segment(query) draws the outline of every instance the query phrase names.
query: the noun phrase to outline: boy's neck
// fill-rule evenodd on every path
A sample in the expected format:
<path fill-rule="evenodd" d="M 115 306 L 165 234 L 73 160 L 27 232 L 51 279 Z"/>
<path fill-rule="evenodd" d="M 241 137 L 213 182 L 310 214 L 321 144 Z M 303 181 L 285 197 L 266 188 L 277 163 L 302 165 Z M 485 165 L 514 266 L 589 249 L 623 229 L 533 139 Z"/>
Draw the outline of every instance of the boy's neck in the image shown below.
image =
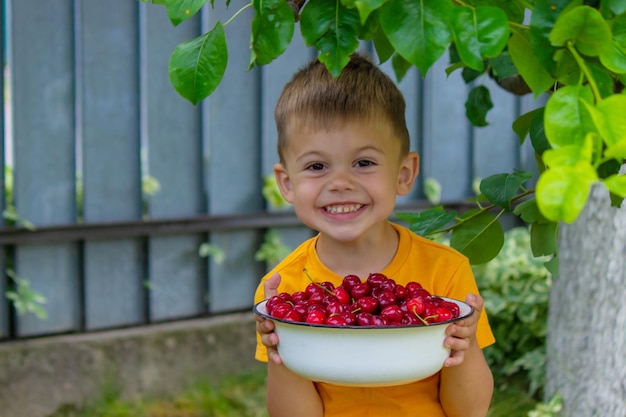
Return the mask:
<path fill-rule="evenodd" d="M 349 242 L 344 242 L 333 240 L 324 235 L 320 235 L 317 241 L 316 249 L 319 259 L 326 267 L 341 276 L 353 274 L 366 279 L 369 273 L 380 272 L 390 264 L 396 254 L 399 242 L 399 235 L 390 223 L 385 223 L 378 231 L 370 233 L 361 239 Z"/>

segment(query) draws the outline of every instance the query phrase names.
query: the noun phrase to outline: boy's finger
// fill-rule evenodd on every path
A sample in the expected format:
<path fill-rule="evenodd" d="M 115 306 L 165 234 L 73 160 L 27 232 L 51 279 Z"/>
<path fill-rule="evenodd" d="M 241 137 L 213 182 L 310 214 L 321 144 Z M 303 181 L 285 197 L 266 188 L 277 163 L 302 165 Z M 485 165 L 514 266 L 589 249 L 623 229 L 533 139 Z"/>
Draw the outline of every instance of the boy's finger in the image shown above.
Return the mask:
<path fill-rule="evenodd" d="M 275 272 L 270 278 L 265 281 L 264 286 L 264 295 L 265 299 L 269 299 L 273 296 L 277 295 L 277 290 L 281 280 L 280 274 Z"/>

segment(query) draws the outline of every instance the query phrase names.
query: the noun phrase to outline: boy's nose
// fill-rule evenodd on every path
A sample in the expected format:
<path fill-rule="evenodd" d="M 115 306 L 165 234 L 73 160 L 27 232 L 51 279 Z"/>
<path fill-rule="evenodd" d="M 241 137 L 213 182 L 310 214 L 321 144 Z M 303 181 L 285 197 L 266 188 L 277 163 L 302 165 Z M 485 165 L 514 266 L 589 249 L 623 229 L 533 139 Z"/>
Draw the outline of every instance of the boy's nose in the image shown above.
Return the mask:
<path fill-rule="evenodd" d="M 352 173 L 348 170 L 341 169 L 336 171 L 332 173 L 328 186 L 331 191 L 338 191 L 349 190 L 354 189 L 354 179 Z"/>

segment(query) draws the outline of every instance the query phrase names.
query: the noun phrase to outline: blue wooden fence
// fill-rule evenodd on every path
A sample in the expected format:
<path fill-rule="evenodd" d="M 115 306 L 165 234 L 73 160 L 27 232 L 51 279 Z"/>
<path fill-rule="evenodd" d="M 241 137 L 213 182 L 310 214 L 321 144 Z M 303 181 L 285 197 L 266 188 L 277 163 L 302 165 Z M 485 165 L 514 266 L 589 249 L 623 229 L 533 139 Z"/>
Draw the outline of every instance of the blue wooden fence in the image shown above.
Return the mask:
<path fill-rule="evenodd" d="M 45 298 L 48 318 L 43 321 L 32 314 L 18 315 L 8 299 L 0 298 L 0 340 L 130 326 L 250 309 L 256 284 L 267 266 L 253 259 L 268 227 L 277 229 L 286 245 L 294 247 L 312 232 L 299 224 L 291 212 L 279 212 L 267 207 L 261 192 L 263 176 L 270 174 L 276 159 L 273 108 L 280 91 L 292 74 L 315 55 L 298 36 L 284 55 L 266 67 L 248 70 L 249 13 L 242 14 L 226 27 L 229 55 L 228 72 L 214 94 L 195 108 L 177 95 L 168 81 L 167 61 L 176 44 L 209 30 L 217 20 L 226 21 L 244 2 L 235 0 L 227 10 L 222 3 L 173 28 L 163 7 L 127 0 L 2 0 L 0 11 L 0 53 L 6 65 L 0 77 L 4 94 L 0 101 L 1 162 L 9 166 L 13 175 L 11 194 L 18 214 L 37 226 L 34 232 L 8 225 L 0 229 L 0 270 L 11 270 Z M 398 202 L 403 207 L 422 203 L 422 181 L 430 176 L 441 182 L 443 202 L 457 202 L 472 194 L 472 179 L 516 168 L 533 170 L 534 160 L 528 147 L 520 148 L 510 124 L 520 114 L 538 105 L 530 98 L 517 98 L 500 90 L 489 79 L 481 80 L 490 88 L 495 107 L 488 116 L 489 126 L 477 130 L 466 121 L 464 103 L 468 88 L 457 72 L 447 78 L 444 58 L 423 79 L 413 68 L 399 85 L 407 98 L 407 116 L 414 149 L 421 153 L 421 172 L 416 190 Z M 224 262 L 198 256 L 198 247 L 205 241 L 224 250 Z M 142 191 L 142 179 L 149 176 L 157 180 L 161 189 L 151 196 Z M 0 283 L 0 294 L 16 289 L 14 280 L 4 273 Z M 6 191 L 8 177 L 0 176 L 0 186 Z M 3 191 L 1 203 L 4 210 L 10 205 Z M 392 74 L 388 63 L 382 69 Z"/>

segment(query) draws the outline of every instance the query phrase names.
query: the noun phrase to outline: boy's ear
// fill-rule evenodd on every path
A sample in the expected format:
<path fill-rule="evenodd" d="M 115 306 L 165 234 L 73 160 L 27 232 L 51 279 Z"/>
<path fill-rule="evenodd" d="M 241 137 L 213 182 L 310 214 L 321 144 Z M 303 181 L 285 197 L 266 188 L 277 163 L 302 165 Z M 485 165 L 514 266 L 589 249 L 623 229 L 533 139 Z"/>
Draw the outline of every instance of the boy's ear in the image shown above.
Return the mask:
<path fill-rule="evenodd" d="M 411 190 L 417 176 L 419 172 L 419 155 L 415 152 L 410 152 L 404 159 L 401 165 L 398 179 L 397 190 L 397 195 L 404 195 L 408 194 Z"/>
<path fill-rule="evenodd" d="M 290 178 L 285 167 L 282 163 L 278 163 L 274 165 L 274 173 L 277 184 L 282 196 L 288 203 L 292 204 L 293 202 L 292 184 L 291 183 Z"/>

